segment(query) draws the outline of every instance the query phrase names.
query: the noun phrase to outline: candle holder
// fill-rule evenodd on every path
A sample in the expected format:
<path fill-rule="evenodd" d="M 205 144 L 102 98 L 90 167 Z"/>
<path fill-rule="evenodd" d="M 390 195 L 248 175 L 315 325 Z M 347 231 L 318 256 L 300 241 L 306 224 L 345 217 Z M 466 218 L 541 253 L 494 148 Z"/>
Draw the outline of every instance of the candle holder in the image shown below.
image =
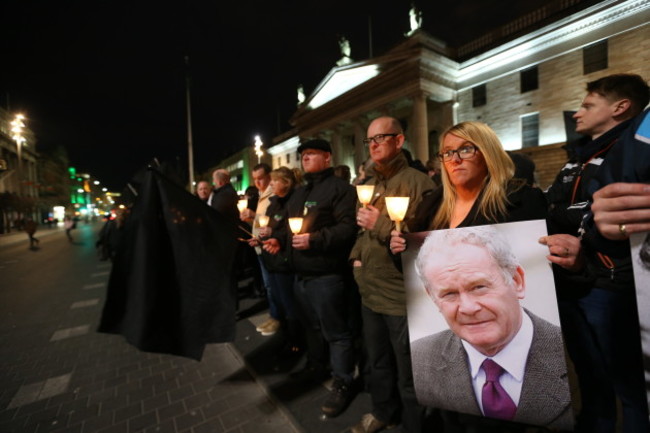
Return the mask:
<path fill-rule="evenodd" d="M 301 231 L 303 222 L 303 218 L 299 217 L 293 217 L 295 218 L 290 218 L 288 219 L 290 228 L 293 234 L 297 234 Z"/>
<path fill-rule="evenodd" d="M 395 222 L 397 232 L 401 231 L 401 227 L 400 224 L 403 220 L 407 211 L 409 202 L 409 197 L 385 197 L 386 205 L 389 216 L 391 220 Z"/>
<path fill-rule="evenodd" d="M 248 204 L 248 200 L 246 199 L 240 199 L 239 201 L 238 199 L 237 207 L 240 213 L 244 211 L 243 210 L 247 208 Z"/>
<path fill-rule="evenodd" d="M 269 216 L 263 215 L 259 215 L 258 219 L 259 225 L 260 228 L 264 228 L 268 226 L 269 220 Z"/>
<path fill-rule="evenodd" d="M 372 197 L 374 190 L 374 185 L 357 185 L 356 188 L 358 197 L 360 202 L 364 208 L 369 204 L 372 199 Z"/>

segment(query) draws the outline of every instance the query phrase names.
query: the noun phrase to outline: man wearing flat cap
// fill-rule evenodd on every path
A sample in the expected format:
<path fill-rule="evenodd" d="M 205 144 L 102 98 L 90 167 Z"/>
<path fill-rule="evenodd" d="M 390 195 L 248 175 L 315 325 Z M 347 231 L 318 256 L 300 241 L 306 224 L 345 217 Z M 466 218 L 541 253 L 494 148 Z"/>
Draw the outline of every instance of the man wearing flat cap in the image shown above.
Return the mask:
<path fill-rule="evenodd" d="M 331 145 L 326 140 L 316 139 L 304 142 L 299 146 L 306 184 L 296 189 L 287 205 L 288 217 L 303 217 L 301 232 L 288 237 L 291 247 L 291 259 L 297 276 L 296 295 L 301 307 L 308 343 L 308 365 L 299 375 L 306 379 L 323 379 L 328 363 L 332 369 L 333 382 L 331 391 L 321 408 L 324 415 L 334 418 L 346 408 L 352 397 L 351 386 L 355 364 L 353 343 L 354 333 L 350 312 L 356 290 L 349 286 L 351 278 L 345 273 L 349 271 L 346 262 L 356 236 L 357 229 L 355 221 L 356 193 L 353 187 L 333 174 Z M 326 357 L 329 347 L 329 359 Z"/>

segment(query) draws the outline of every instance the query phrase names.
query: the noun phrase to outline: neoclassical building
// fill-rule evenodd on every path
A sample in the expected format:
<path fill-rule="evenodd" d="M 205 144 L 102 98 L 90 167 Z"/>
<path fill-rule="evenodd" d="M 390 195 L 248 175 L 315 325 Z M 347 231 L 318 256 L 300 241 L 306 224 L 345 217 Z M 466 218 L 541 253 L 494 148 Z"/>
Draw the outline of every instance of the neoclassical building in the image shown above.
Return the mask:
<path fill-rule="evenodd" d="M 354 171 L 368 156 L 362 143 L 369 121 L 380 115 L 392 115 L 403 122 L 407 139 L 406 147 L 416 159 L 426 162 L 437 152 L 438 134 L 455 123 L 468 120 L 477 120 L 487 123 L 497 132 L 506 149 L 528 154 L 536 163 L 538 182 L 541 187 L 548 186 L 567 157 L 562 147 L 572 130 L 564 121 L 579 107 L 587 82 L 612 73 L 634 73 L 650 78 L 650 4 L 647 0 L 603 1 L 581 9 L 574 7 L 580 0 L 558 0 L 461 47 L 450 47 L 419 29 L 381 56 L 352 63 L 341 62 L 328 73 L 313 92 L 305 98 L 290 120 L 293 128 L 274 139 L 274 145 L 268 149 L 274 167 L 282 165 L 298 167 L 300 163 L 296 150 L 301 139 L 320 137 L 329 140 L 333 145 L 334 164 L 347 164 Z"/>

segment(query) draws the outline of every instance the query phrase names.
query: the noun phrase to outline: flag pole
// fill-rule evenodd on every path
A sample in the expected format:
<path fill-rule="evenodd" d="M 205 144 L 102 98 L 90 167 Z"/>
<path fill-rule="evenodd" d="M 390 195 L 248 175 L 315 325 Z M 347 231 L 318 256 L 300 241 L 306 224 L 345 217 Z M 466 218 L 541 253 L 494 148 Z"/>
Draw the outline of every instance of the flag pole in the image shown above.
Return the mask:
<path fill-rule="evenodd" d="M 190 91 L 190 81 L 189 58 L 188 56 L 185 56 L 186 72 L 186 100 L 187 122 L 187 134 L 188 156 L 189 184 L 189 191 L 193 193 L 194 185 L 194 165 L 193 150 L 192 129 L 191 114 Z"/>

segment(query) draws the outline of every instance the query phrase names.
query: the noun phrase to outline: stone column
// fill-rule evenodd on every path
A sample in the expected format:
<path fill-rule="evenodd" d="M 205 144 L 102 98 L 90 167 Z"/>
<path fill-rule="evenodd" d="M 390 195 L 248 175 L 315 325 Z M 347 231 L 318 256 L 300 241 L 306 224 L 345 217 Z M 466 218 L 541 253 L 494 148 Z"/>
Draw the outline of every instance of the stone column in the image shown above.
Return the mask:
<path fill-rule="evenodd" d="M 341 135 L 339 130 L 335 127 L 330 138 L 330 143 L 332 147 L 333 155 L 332 166 L 335 167 L 338 165 L 342 164 L 346 156 L 343 149 L 341 141 Z"/>
<path fill-rule="evenodd" d="M 354 160 L 355 166 L 353 171 L 356 173 L 356 171 L 360 164 L 364 162 L 367 158 L 367 154 L 365 146 L 362 141 L 366 138 L 366 130 L 364 125 L 360 122 L 362 121 L 358 120 L 354 122 Z"/>
<path fill-rule="evenodd" d="M 413 99 L 413 105 L 409 133 L 409 138 L 412 144 L 413 158 L 418 159 L 424 163 L 429 159 L 428 144 L 428 132 L 427 109 L 427 97 L 422 93 L 418 93 Z"/>

